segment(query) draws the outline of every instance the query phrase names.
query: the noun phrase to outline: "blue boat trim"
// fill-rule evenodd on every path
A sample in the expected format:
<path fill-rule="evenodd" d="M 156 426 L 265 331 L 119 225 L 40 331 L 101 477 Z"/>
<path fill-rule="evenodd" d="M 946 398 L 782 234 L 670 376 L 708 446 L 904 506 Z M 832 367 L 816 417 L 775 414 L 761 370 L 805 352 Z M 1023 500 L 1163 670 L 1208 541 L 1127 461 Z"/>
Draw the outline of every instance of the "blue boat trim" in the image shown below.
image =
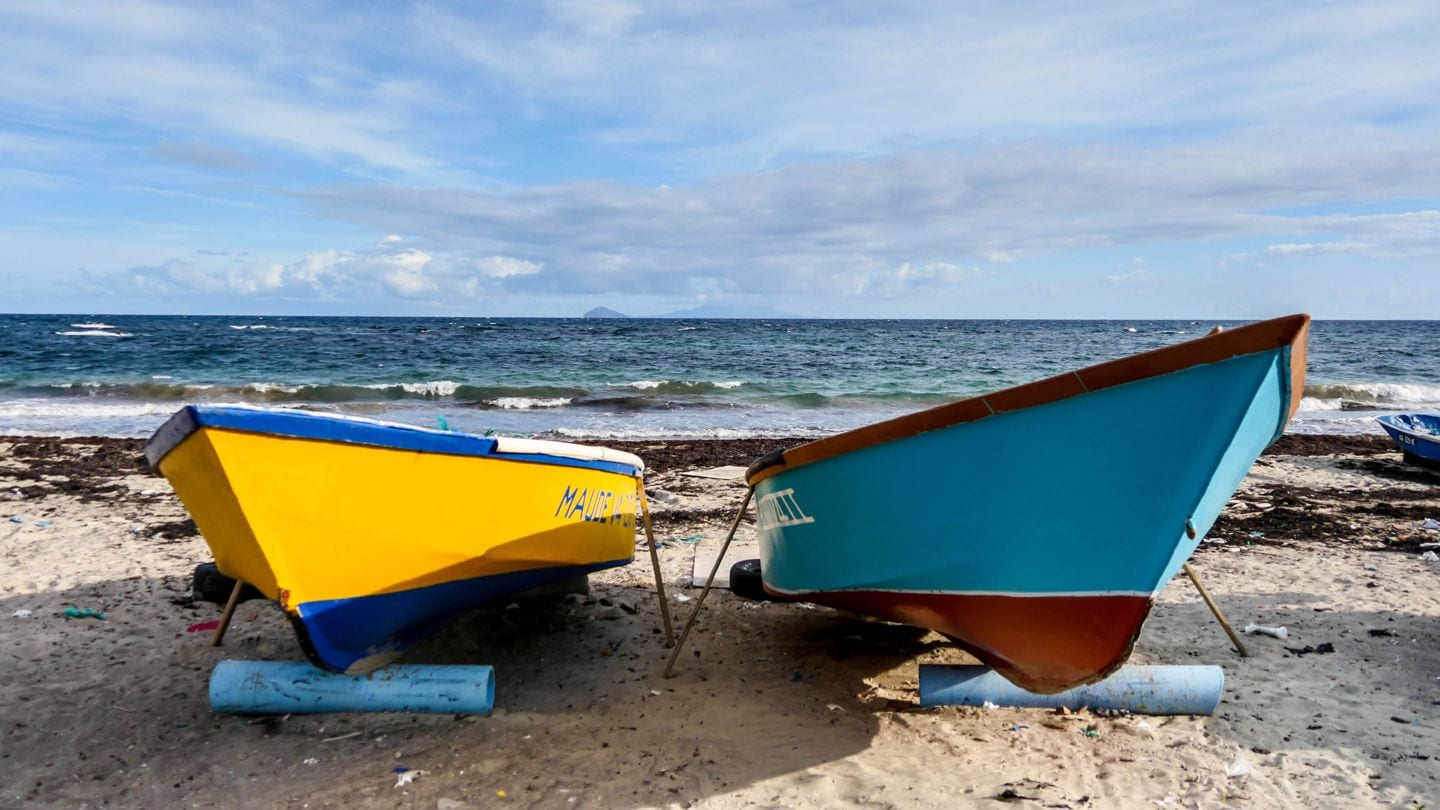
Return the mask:
<path fill-rule="evenodd" d="M 584 574 L 628 564 L 632 558 L 582 565 L 563 565 L 447 582 L 393 593 L 302 603 L 290 618 L 304 652 L 314 665 L 335 672 L 344 672 L 360 660 L 382 653 L 402 651 L 464 611 L 513 597 L 527 590 Z"/>
<path fill-rule="evenodd" d="M 191 434 L 203 427 L 208 427 L 304 439 L 355 444 L 392 449 L 498 459 L 591 469 L 634 476 L 640 471 L 628 464 L 613 461 L 580 459 L 542 454 L 497 453 L 495 438 L 348 417 L 291 410 L 222 406 L 187 405 L 171 417 L 147 442 L 144 452 L 151 467 L 157 468 L 163 458 Z"/>

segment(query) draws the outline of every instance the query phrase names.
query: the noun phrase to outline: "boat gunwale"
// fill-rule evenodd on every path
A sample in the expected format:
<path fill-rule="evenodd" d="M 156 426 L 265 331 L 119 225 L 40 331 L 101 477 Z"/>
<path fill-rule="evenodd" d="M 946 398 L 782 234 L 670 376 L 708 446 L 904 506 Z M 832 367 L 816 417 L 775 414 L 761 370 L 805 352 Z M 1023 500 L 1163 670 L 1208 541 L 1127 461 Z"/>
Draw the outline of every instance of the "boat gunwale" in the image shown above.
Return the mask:
<path fill-rule="evenodd" d="M 529 452 L 502 449 L 500 438 L 453 431 L 440 431 L 416 426 L 348 416 L 242 406 L 204 406 L 188 404 L 170 416 L 145 443 L 144 454 L 151 468 L 158 471 L 164 458 L 190 436 L 204 428 L 278 438 L 341 444 L 387 450 L 574 467 L 634 477 L 643 475 L 644 463 L 638 456 L 607 448 L 561 442 L 544 442 L 550 445 L 568 445 L 589 450 L 597 450 L 633 458 L 637 464 L 621 458 L 584 458 L 537 451 Z M 225 418 L 241 416 L 303 424 L 308 422 L 323 427 L 315 431 L 284 431 L 265 426 L 221 423 Z M 404 442 L 381 442 L 368 437 L 326 433 L 332 428 L 343 434 L 352 430 L 405 438 Z"/>
<path fill-rule="evenodd" d="M 1432 416 L 1440 420 L 1440 415 L 1421 412 L 1408 412 L 1399 414 L 1386 414 L 1375 417 L 1376 421 L 1380 422 L 1383 427 L 1397 431 L 1432 444 L 1440 444 L 1440 436 L 1433 434 L 1416 432 L 1412 428 L 1408 428 L 1393 421 L 1397 416 Z"/>
<path fill-rule="evenodd" d="M 1255 353 L 1291 348 L 1287 411 L 1276 427 L 1277 438 L 1298 408 L 1303 390 L 1306 362 L 1306 339 L 1311 316 L 1302 313 L 1271 319 L 1123 357 L 1005 389 L 959 400 L 872 424 L 762 456 L 746 472 L 746 483 L 753 487 L 765 479 L 785 471 L 871 447 L 1002 414 L 1073 398 L 1097 391 Z"/>

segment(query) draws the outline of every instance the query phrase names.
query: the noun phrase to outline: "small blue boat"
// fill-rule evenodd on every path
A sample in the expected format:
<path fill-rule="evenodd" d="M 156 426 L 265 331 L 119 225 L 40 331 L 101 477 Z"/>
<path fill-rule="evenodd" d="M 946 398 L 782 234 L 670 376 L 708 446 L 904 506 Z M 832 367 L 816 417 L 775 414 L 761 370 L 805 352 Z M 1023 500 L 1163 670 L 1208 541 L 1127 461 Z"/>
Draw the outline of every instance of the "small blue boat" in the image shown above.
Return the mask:
<path fill-rule="evenodd" d="M 1280 436 L 1303 395 L 1308 317 L 1294 314 L 908 415 L 768 455 L 751 465 L 746 478 L 754 488 L 763 587 L 773 596 L 821 604 L 942 632 L 1021 688 L 1046 695 L 1100 680 L 1125 662 L 1156 595 L 1190 557 L 1262 450 Z"/>
<path fill-rule="evenodd" d="M 1440 414 L 1412 413 L 1379 416 L 1377 420 L 1390 437 L 1399 445 L 1406 461 L 1413 464 L 1440 465 Z"/>

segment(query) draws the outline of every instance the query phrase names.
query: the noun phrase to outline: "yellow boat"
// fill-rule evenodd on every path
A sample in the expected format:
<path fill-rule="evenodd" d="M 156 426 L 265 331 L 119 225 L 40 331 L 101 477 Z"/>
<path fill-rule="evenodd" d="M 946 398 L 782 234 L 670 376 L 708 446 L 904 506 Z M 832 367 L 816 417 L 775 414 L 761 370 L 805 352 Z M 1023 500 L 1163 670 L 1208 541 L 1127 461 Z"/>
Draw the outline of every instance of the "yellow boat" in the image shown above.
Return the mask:
<path fill-rule="evenodd" d="M 254 586 L 286 611 L 311 662 L 330 671 L 357 673 L 379 668 L 447 619 L 470 608 L 582 574 L 630 563 L 634 554 L 635 515 L 644 462 L 628 452 L 558 442 L 483 436 L 301 411 L 228 406 L 186 406 L 171 417 L 145 444 L 148 463 L 169 480 L 210 546 L 220 572 Z"/>

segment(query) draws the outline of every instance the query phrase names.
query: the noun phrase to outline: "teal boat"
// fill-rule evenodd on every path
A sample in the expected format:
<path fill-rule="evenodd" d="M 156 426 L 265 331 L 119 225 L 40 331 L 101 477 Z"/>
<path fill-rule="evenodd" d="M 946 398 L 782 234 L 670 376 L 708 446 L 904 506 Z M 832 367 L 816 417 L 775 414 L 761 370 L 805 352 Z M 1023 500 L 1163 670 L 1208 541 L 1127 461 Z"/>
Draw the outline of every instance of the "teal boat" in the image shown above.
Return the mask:
<path fill-rule="evenodd" d="M 1181 569 L 1263 449 L 1281 435 L 1303 392 L 1308 315 L 1265 321 L 894 419 L 768 455 L 751 466 L 746 477 L 755 490 L 763 588 L 775 597 L 808 601 L 936 630 L 947 635 L 1023 689 L 1050 694 L 1102 679 L 1126 661 L 1157 593 Z"/>

